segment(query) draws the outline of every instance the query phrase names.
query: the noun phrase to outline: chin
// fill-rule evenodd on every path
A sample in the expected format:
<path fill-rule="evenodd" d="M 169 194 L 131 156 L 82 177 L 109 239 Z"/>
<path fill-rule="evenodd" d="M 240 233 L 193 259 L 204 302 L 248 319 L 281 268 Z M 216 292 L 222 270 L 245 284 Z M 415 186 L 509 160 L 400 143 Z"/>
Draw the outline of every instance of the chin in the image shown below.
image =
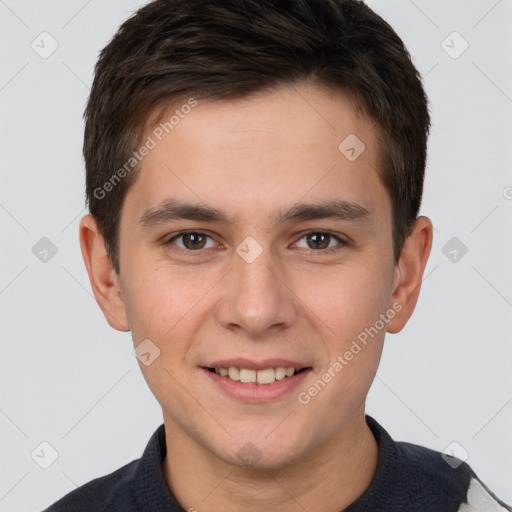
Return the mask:
<path fill-rule="evenodd" d="M 282 468 L 295 462 L 299 443 L 293 443 L 288 436 L 288 443 L 283 443 L 280 439 L 271 441 L 260 434 L 257 439 L 250 436 L 245 436 L 234 441 L 228 446 L 216 454 L 229 464 L 243 468 L 258 470 L 268 470 Z"/>

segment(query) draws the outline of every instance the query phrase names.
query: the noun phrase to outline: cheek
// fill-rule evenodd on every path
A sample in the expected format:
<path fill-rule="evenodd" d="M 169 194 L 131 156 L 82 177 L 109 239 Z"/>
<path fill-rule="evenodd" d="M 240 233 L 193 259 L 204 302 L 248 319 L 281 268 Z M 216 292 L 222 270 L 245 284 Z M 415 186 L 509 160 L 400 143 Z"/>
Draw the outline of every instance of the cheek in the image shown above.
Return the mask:
<path fill-rule="evenodd" d="M 143 272 L 131 274 L 131 278 L 125 289 L 125 301 L 135 344 L 141 339 L 149 338 L 162 347 L 172 339 L 196 313 L 196 307 L 206 295 L 212 284 L 208 278 L 198 279 L 196 275 L 184 275 L 175 269 L 159 266 Z M 142 263 L 138 268 L 143 268 Z"/>
<path fill-rule="evenodd" d="M 318 378 L 310 388 L 302 390 L 301 403 L 308 408 L 309 415 L 320 429 L 335 430 L 349 418 L 363 403 L 373 380 L 381 356 L 386 324 L 382 322 L 380 315 L 388 312 L 391 280 L 387 273 L 366 264 L 361 264 L 360 270 L 356 265 L 338 270 L 324 294 L 309 295 L 315 306 L 311 308 L 319 317 L 314 321 L 324 340 L 327 356 L 323 362 Z M 329 410 L 331 414 L 325 415 L 325 410 Z M 362 269 L 377 269 L 373 272 Z"/>
<path fill-rule="evenodd" d="M 182 408 L 186 408 L 186 401 L 181 403 L 179 382 L 184 380 L 184 373 L 187 369 L 186 358 L 198 327 L 201 323 L 197 316 L 201 311 L 201 300 L 212 286 L 209 279 L 202 279 L 181 273 L 171 267 L 154 266 L 150 270 L 133 276 L 126 290 L 128 311 L 134 346 L 138 346 L 143 341 L 149 339 L 157 348 L 157 357 L 148 365 L 140 364 L 141 370 L 148 385 L 160 403 L 165 403 L 171 395 L 174 401 L 179 401 Z"/>
<path fill-rule="evenodd" d="M 359 265 L 355 266 L 338 267 L 335 272 L 329 272 L 328 285 L 318 288 L 319 280 L 312 278 L 308 284 L 302 278 L 301 283 L 302 292 L 298 294 L 309 298 L 309 305 L 324 326 L 322 329 L 328 337 L 338 339 L 336 345 L 342 346 L 366 328 L 372 326 L 379 317 L 389 306 L 392 288 L 392 278 L 378 268 L 372 271 L 373 267 L 363 262 Z"/>

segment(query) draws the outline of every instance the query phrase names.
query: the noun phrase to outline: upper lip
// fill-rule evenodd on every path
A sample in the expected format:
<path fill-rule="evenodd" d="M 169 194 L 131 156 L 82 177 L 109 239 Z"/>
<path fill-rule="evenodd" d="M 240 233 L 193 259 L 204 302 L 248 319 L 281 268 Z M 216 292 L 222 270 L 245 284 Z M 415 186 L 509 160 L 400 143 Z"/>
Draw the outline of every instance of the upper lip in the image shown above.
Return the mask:
<path fill-rule="evenodd" d="M 257 361 L 251 360 L 244 358 L 237 358 L 233 359 L 227 359 L 214 361 L 204 366 L 206 368 L 226 368 L 233 367 L 256 370 L 261 370 L 271 368 L 283 367 L 288 368 L 292 367 L 298 370 L 311 367 L 308 364 L 301 362 L 278 358 L 265 359 Z"/>

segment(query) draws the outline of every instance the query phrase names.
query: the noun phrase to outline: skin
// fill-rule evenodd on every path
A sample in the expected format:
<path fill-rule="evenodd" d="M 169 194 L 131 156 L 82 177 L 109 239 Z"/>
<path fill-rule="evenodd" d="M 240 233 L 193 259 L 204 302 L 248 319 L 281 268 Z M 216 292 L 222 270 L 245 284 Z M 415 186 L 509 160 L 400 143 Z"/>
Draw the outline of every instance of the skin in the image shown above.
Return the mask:
<path fill-rule="evenodd" d="M 168 453 L 163 466 L 168 485 L 185 510 L 192 507 L 201 512 L 224 510 L 337 512 L 356 500 L 368 487 L 375 473 L 379 448 L 364 419 L 365 400 L 381 357 L 385 332 L 400 332 L 415 308 L 432 241 L 432 223 L 425 217 L 418 218 L 396 265 L 392 254 L 391 202 L 378 174 L 378 150 L 375 123 L 359 114 L 345 95 L 315 86 L 298 83 L 239 100 L 200 102 L 143 160 L 140 173 L 124 199 L 120 223 L 120 274 L 115 274 L 94 218 L 87 214 L 80 223 L 80 243 L 94 294 L 110 325 L 117 330 L 131 330 L 135 346 L 149 338 L 161 353 L 150 366 L 140 365 L 146 381 L 162 407 Z M 208 362 L 231 357 L 299 359 L 314 368 L 300 387 L 271 403 L 245 403 L 222 394 L 199 367 Z M 369 218 L 358 221 L 330 219 L 275 224 L 269 212 L 287 209 L 299 202 L 314 203 L 339 199 L 359 204 L 369 211 Z M 214 207 L 239 218 L 233 225 L 185 220 L 166 221 L 143 227 L 140 216 L 170 197 Z M 306 406 L 296 396 L 314 384 L 350 346 L 356 337 L 396 304 L 402 308 Z M 349 161 L 337 148 L 349 134 L 356 134 L 367 148 L 355 161 Z M 236 247 L 249 235 L 263 248 L 260 256 L 250 264 L 237 254 Z M 169 244 L 164 243 L 182 230 L 196 230 L 209 236 L 197 248 L 182 237 Z M 319 249 L 305 234 L 326 230 L 350 242 L 346 246 L 331 237 Z M 237 453 L 248 442 L 257 448 L 261 456 L 253 466 L 246 466 Z"/>

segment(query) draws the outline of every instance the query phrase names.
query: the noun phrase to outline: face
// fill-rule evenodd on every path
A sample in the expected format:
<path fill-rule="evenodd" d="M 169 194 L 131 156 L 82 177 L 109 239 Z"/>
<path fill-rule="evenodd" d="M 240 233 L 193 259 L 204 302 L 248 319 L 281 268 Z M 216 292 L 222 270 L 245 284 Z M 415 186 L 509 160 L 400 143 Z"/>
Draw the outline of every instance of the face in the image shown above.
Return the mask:
<path fill-rule="evenodd" d="M 140 173 L 124 199 L 120 223 L 120 266 L 119 285 L 135 347 L 145 341 L 147 365 L 141 364 L 146 381 L 162 407 L 167 428 L 201 447 L 208 455 L 239 466 L 245 450 L 262 467 L 278 467 L 307 456 L 336 437 L 360 415 L 379 361 L 387 322 L 392 315 L 395 272 L 392 249 L 391 203 L 378 175 L 377 135 L 375 126 L 357 113 L 348 98 L 320 87 L 296 85 L 237 101 L 200 102 L 167 133 L 148 132 L 157 144 L 143 160 Z M 238 382 L 215 372 L 214 368 L 242 367 L 243 380 L 280 378 L 269 384 Z M 303 369 L 295 375 L 282 378 L 282 370 L 257 372 L 278 367 Z M 236 378 L 236 369 L 228 374 Z"/>

